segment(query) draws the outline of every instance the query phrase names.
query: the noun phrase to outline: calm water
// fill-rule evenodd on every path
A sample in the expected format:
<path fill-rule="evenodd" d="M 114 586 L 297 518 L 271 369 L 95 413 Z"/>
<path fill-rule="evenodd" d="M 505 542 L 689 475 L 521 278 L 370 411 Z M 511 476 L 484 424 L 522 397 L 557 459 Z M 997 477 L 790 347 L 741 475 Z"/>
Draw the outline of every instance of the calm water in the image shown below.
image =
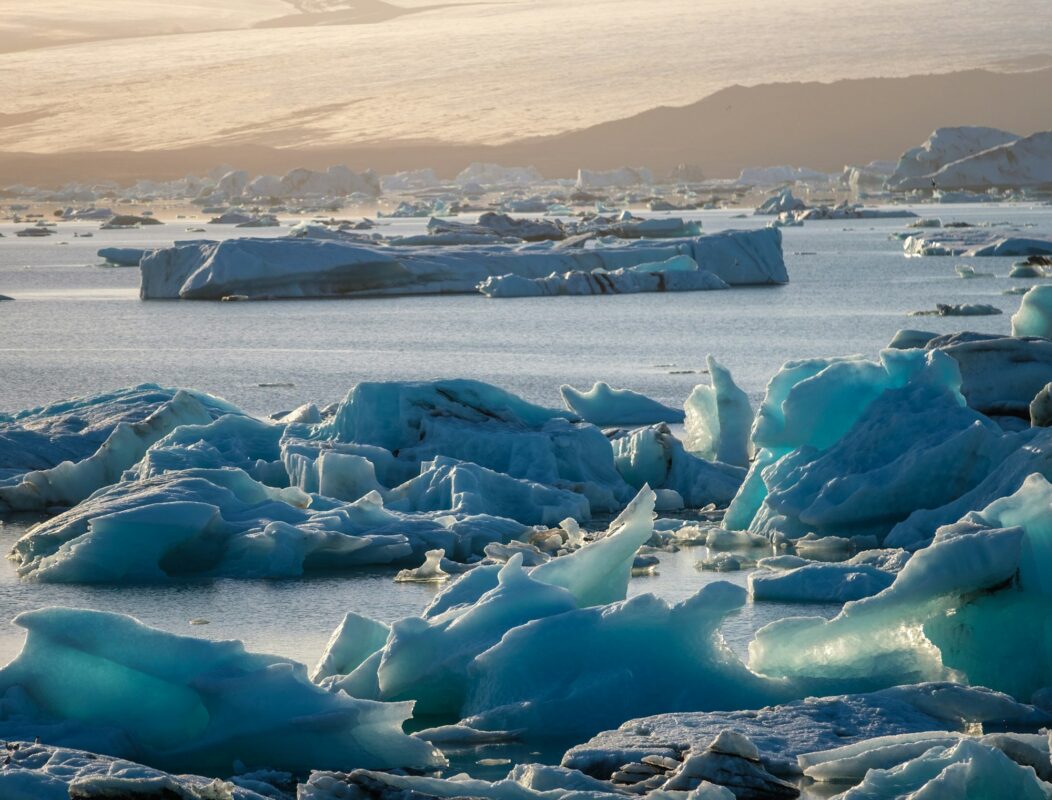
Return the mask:
<path fill-rule="evenodd" d="M 556 404 L 561 382 L 584 386 L 597 379 L 644 392 L 667 403 L 681 403 L 701 376 L 673 371 L 702 369 L 707 352 L 720 357 L 755 400 L 770 376 L 788 358 L 858 352 L 873 356 L 900 327 L 915 327 L 947 332 L 964 328 L 1005 333 L 1020 298 L 1000 293 L 1023 282 L 1006 279 L 1012 259 L 982 259 L 975 266 L 1003 277 L 964 281 L 955 275 L 953 258 L 906 259 L 889 234 L 903 229 L 904 220 L 814 222 L 782 231 L 791 285 L 704 293 L 495 301 L 465 296 L 230 304 L 138 301 L 138 270 L 98 267 L 95 251 L 104 245 L 157 245 L 201 235 L 184 232 L 190 220 L 143 231 L 98 231 L 94 225 L 67 226 L 50 239 L 15 239 L 12 225 L 0 225 L 0 292 L 17 300 L 0 306 L 0 409 L 9 410 L 144 381 L 196 387 L 220 394 L 253 412 L 268 413 L 309 401 L 337 401 L 355 381 L 466 376 L 491 381 L 537 402 Z M 387 569 L 298 581 L 213 581 L 166 587 L 85 587 L 20 584 L 9 565 L 0 565 L 0 618 L 45 605 L 70 605 L 126 612 L 165 629 L 208 637 L 243 639 L 249 647 L 313 662 L 347 609 L 390 621 L 420 611 L 436 590 L 430 586 L 394 584 Z M 706 553 L 700 548 L 663 556 L 658 576 L 633 579 L 631 592 L 653 591 L 672 600 L 686 597 L 713 579 L 744 583 L 746 574 L 714 575 L 693 567 Z M 925 207 L 921 214 L 976 223 L 1010 221 L 1032 232 L 1052 233 L 1052 208 L 1019 206 Z M 756 627 L 790 613 L 834 613 L 834 608 L 758 604 L 730 617 L 724 630 L 730 644 L 741 653 Z M 1005 316 L 954 319 L 906 317 L 910 310 L 933 308 L 936 302 L 984 302 L 1003 308 Z M 764 218 L 733 219 L 730 212 L 697 213 L 707 230 L 763 225 Z M 16 653 L 22 643 L 20 630 L 0 624 L 0 663 Z M 0 528 L 0 547 L 6 551 L 27 523 L 10 520 Z M 394 227 L 407 232 L 420 227 L 420 221 L 398 221 Z M 93 231 L 92 239 L 72 238 L 72 230 Z M 293 383 L 292 388 L 262 388 L 261 383 Z M 188 620 L 200 618 L 211 624 L 191 627 Z"/>

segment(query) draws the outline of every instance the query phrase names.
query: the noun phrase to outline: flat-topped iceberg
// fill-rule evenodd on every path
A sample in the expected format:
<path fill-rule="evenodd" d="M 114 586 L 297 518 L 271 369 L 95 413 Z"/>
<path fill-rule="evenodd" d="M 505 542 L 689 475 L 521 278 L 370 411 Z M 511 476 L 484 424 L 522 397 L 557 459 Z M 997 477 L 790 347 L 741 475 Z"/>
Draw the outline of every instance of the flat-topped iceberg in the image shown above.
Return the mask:
<path fill-rule="evenodd" d="M 304 238 L 234 239 L 218 242 L 185 242 L 147 254 L 140 264 L 142 298 L 220 299 L 224 297 L 273 298 L 314 297 L 344 297 L 430 293 L 472 293 L 488 278 L 511 275 L 533 280 L 555 273 L 604 271 L 611 272 L 640 265 L 664 262 L 679 256 L 690 256 L 702 269 L 730 285 L 781 284 L 789 281 L 782 256 L 780 232 L 773 230 L 731 231 L 689 239 L 667 240 L 659 244 L 643 241 L 593 248 L 572 248 L 488 246 L 472 247 L 388 247 L 341 241 Z"/>
<path fill-rule="evenodd" d="M 1041 236 L 1024 236 L 1016 234 L 1005 234 L 984 229 L 944 230 L 913 234 L 903 242 L 905 256 L 1012 257 L 1052 255 L 1052 238 Z"/>

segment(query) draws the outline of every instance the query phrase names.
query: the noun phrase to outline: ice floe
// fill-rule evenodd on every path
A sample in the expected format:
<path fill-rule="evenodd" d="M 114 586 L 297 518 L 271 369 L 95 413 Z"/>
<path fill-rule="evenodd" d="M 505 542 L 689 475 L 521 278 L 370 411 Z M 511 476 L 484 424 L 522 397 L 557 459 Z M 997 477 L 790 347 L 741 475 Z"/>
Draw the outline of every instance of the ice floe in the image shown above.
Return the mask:
<path fill-rule="evenodd" d="M 601 269 L 611 273 L 644 264 L 662 263 L 678 256 L 690 256 L 705 274 L 711 273 L 728 285 L 779 284 L 789 280 L 782 259 L 780 233 L 773 230 L 733 231 L 658 244 L 644 241 L 590 249 L 547 249 L 504 247 L 387 247 L 340 241 L 303 238 L 235 239 L 218 242 L 189 242 L 150 252 L 140 262 L 142 298 L 220 299 L 229 296 L 254 298 L 348 296 L 427 293 L 472 293 L 487 279 L 508 275 L 535 280 L 556 273 L 591 273 Z"/>

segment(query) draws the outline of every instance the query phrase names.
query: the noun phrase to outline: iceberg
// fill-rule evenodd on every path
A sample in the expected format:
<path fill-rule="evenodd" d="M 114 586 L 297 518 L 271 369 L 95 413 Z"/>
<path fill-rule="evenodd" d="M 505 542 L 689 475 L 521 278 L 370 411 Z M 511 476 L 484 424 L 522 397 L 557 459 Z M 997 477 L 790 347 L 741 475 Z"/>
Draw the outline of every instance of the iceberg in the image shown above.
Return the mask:
<path fill-rule="evenodd" d="M 751 673 L 724 645 L 718 630 L 725 616 L 743 605 L 746 591 L 727 582 L 710 583 L 690 598 L 674 605 L 651 595 L 641 595 L 609 606 L 576 610 L 540 619 L 507 632 L 499 642 L 474 660 L 464 711 L 466 724 L 479 729 L 520 730 L 528 737 L 587 736 L 641 714 L 687 710 L 710 710 L 755 707 L 783 698 L 785 688 Z"/>
<path fill-rule="evenodd" d="M 1038 434 L 1031 432 L 1006 433 L 998 424 L 965 405 L 957 363 L 945 352 L 913 350 L 882 352 L 879 364 L 855 358 L 790 362 L 771 381 L 753 431 L 753 442 L 761 448 L 723 522 L 726 527 L 779 538 L 801 539 L 804 535 L 875 536 L 880 543 L 896 525 L 923 509 L 947 507 L 995 476 L 1003 463 L 1007 474 L 1029 457 L 1015 455 Z M 945 479 L 931 482 L 925 476 L 938 472 Z M 903 545 L 901 538 L 887 544 Z"/>
<path fill-rule="evenodd" d="M 315 771 L 306 783 L 299 786 L 297 800 L 344 800 L 348 798 L 372 798 L 418 800 L 445 798 L 456 800 L 467 798 L 482 800 L 625 800 L 626 795 L 609 784 L 605 786 L 606 791 L 597 790 L 598 781 L 591 781 L 585 776 L 559 775 L 558 784 L 569 783 L 568 787 L 550 785 L 544 790 L 528 785 L 535 776 L 534 771 L 544 770 L 546 777 L 550 776 L 554 768 L 528 764 L 524 770 L 513 769 L 507 778 L 490 782 L 460 774 L 447 778 L 398 774 L 358 769 L 349 773 Z M 691 795 L 690 800 L 725 800 L 721 795 Z M 539 778 L 547 785 L 550 781 Z"/>
<path fill-rule="evenodd" d="M 1024 295 L 1019 309 L 1011 319 L 1013 337 L 1019 337 L 1032 336 L 1047 339 L 1052 338 L 1052 285 L 1034 286 Z"/>
<path fill-rule="evenodd" d="M 441 512 L 467 516 L 489 516 L 510 518 L 527 525 L 555 525 L 568 517 L 582 522 L 590 518 L 589 500 L 581 494 L 510 476 L 469 463 L 439 455 L 431 461 L 422 463 L 420 475 L 391 490 L 381 492 L 385 507 L 393 511 L 412 512 Z M 321 460 L 332 459 L 333 453 L 324 453 Z M 355 456 L 341 456 L 345 459 Z"/>
<path fill-rule="evenodd" d="M 837 795 L 837 800 L 889 800 L 925 797 L 939 798 L 1012 797 L 1024 800 L 1049 800 L 1052 796 L 1052 785 L 1038 778 L 1032 767 L 1021 766 L 997 749 L 969 739 L 962 739 L 954 744 L 935 745 L 925 752 L 892 768 L 870 770 L 859 785 Z"/>
<path fill-rule="evenodd" d="M 144 384 L 110 392 L 67 400 L 36 408 L 8 414 L 0 413 L 0 485 L 16 484 L 25 472 L 46 470 L 67 461 L 79 462 L 95 454 L 117 427 L 141 422 L 173 399 L 179 390 L 165 388 L 152 384 Z M 214 416 L 242 413 L 229 403 L 201 392 L 182 390 L 190 394 Z"/>
<path fill-rule="evenodd" d="M 1034 727 L 1051 717 L 1046 713 L 988 689 L 938 682 L 895 687 L 868 693 L 813 697 L 752 710 L 694 711 L 658 714 L 630 720 L 569 749 L 562 758 L 562 765 L 599 779 L 607 779 L 623 765 L 654 757 L 668 760 L 669 766 L 680 763 L 685 752 L 702 749 L 723 731 L 730 730 L 747 737 L 758 750 L 759 763 L 773 774 L 783 776 L 799 775 L 810 762 L 798 760 L 807 753 L 864 744 L 877 737 L 918 733 L 933 737 L 951 732 L 963 733 L 981 723 Z"/>
<path fill-rule="evenodd" d="M 554 273 L 607 271 L 612 272 L 641 264 L 660 262 L 682 255 L 690 256 L 704 272 L 713 274 L 729 285 L 782 284 L 789 281 L 782 256 L 780 232 L 766 229 L 754 231 L 730 231 L 688 239 L 675 239 L 656 244 L 644 241 L 591 249 L 521 249 L 509 246 L 449 247 L 393 247 L 307 238 L 237 239 L 180 243 L 148 253 L 140 264 L 142 298 L 219 299 L 230 296 L 257 298 L 322 297 L 354 297 L 399 294 L 472 293 L 488 278 L 514 274 L 532 280 Z"/>
<path fill-rule="evenodd" d="M 1033 475 L 1013 496 L 1000 498 L 981 511 L 968 513 L 959 522 L 939 528 L 931 545 L 914 553 L 888 589 L 870 598 L 847 604 L 834 619 L 794 618 L 772 623 L 760 630 L 750 645 L 750 666 L 764 674 L 785 677 L 833 678 L 858 683 L 930 680 L 951 676 L 1027 699 L 1048 684 L 1052 660 L 1046 646 L 1049 585 L 1046 569 L 1049 553 L 1048 509 L 1052 503 L 1052 487 L 1041 475 Z"/>
<path fill-rule="evenodd" d="M 636 550 L 651 537 L 655 494 L 645 489 L 611 526 L 607 535 L 568 555 L 550 561 L 529 571 L 523 568 L 523 553 L 515 553 L 504 565 L 478 566 L 443 590 L 422 617 L 408 617 L 393 624 L 384 645 L 363 659 L 364 650 L 354 646 L 354 669 L 331 684 L 355 696 L 386 700 L 413 699 L 417 714 L 459 719 L 481 655 L 499 643 L 507 633 L 535 620 L 561 615 L 582 608 L 624 599 Z M 332 639 L 339 650 L 340 631 Z M 362 626 L 357 619 L 352 619 L 354 630 Z"/>
<path fill-rule="evenodd" d="M 1052 343 L 1042 338 L 1022 338 L 1021 333 L 1011 337 L 976 333 L 959 333 L 942 336 L 932 336 L 920 346 L 928 350 L 935 350 L 950 356 L 956 361 L 961 373 L 961 392 L 969 406 L 989 416 L 1012 416 L 1029 421 L 1029 404 L 1046 384 L 1052 371 Z M 1031 308 L 1022 315 L 1029 316 Z"/>
<path fill-rule="evenodd" d="M 137 267 L 147 250 L 140 248 L 111 247 L 99 249 L 97 254 L 107 265 L 123 267 Z"/>
<path fill-rule="evenodd" d="M 982 316 L 999 315 L 1003 313 L 1000 308 L 989 304 L 973 304 L 969 303 L 955 304 L 949 304 L 937 303 L 934 311 L 919 311 L 911 312 L 910 316 Z"/>
<path fill-rule="evenodd" d="M 646 425 L 663 422 L 680 423 L 684 421 L 684 412 L 664 405 L 641 394 L 625 389 L 614 389 L 604 382 L 598 382 L 588 391 L 578 390 L 568 385 L 561 386 L 560 391 L 565 407 L 588 422 L 601 426 L 634 425 Z"/>
<path fill-rule="evenodd" d="M 754 215 L 771 215 L 776 216 L 786 212 L 790 213 L 807 209 L 808 207 L 804 201 L 795 197 L 790 189 L 786 188 L 768 198 L 754 210 Z"/>
<path fill-rule="evenodd" d="M 167 797 L 194 800 L 198 798 L 219 797 L 229 800 L 273 800 L 279 790 L 270 783 L 258 780 L 253 776 L 236 777 L 228 781 L 192 775 L 174 775 L 130 761 L 80 750 L 28 742 L 7 742 L 5 761 L 0 766 L 0 795 L 7 800 L 68 800 L 72 797 L 83 798 L 110 797 Z M 293 783 L 289 773 L 267 772 L 266 777 L 280 776 Z"/>
<path fill-rule="evenodd" d="M 578 170 L 575 186 L 578 190 L 621 188 L 653 184 L 653 176 L 650 170 L 642 167 L 635 168 L 627 167 L 603 171 L 584 169 Z"/>
<path fill-rule="evenodd" d="M 255 481 L 241 469 L 180 469 L 148 478 L 122 481 L 102 489 L 70 510 L 34 526 L 14 546 L 11 553 L 21 577 L 37 581 L 103 583 L 168 581 L 197 576 L 292 577 L 316 570 L 332 571 L 370 564 L 405 563 L 437 547 L 462 560 L 482 552 L 486 544 L 519 536 L 530 529 L 509 519 L 479 515 L 454 515 L 444 511 L 429 513 L 401 513 L 384 508 L 382 498 L 374 492 L 352 503 L 328 501 L 295 488 L 276 489 Z"/>
<path fill-rule="evenodd" d="M 934 185 L 943 190 L 970 190 L 981 191 L 992 188 L 1020 189 L 1034 187 L 1047 187 L 1052 185 L 1052 131 L 1045 131 L 973 153 L 944 165 L 929 175 L 902 180 L 897 183 L 896 189 L 906 191 L 917 189 L 927 189 Z"/>
<path fill-rule="evenodd" d="M 754 416 L 747 394 L 736 385 L 729 371 L 709 354 L 706 363 L 712 383 L 695 387 L 685 404 L 685 450 L 703 459 L 745 468 L 749 466 L 753 452 L 750 436 Z"/>
<path fill-rule="evenodd" d="M 577 421 L 572 413 L 536 406 L 494 386 L 471 380 L 449 380 L 424 383 L 358 383 L 331 417 L 311 431 L 312 440 L 371 446 L 399 455 L 391 461 L 400 466 L 407 478 L 420 473 L 420 465 L 443 455 L 516 478 L 585 495 L 593 512 L 618 510 L 633 496 L 630 488 L 615 470 L 611 444 L 597 427 Z"/>
<path fill-rule="evenodd" d="M 911 235 L 903 241 L 904 254 L 908 257 L 925 256 L 997 257 L 1023 257 L 1052 255 L 1052 238 L 1041 236 L 1004 235 L 986 230 L 965 229 L 961 230 L 943 230 Z"/>
<path fill-rule="evenodd" d="M 794 569 L 781 571 L 760 570 L 750 573 L 748 579 L 749 591 L 754 601 L 769 601 L 793 603 L 841 603 L 857 600 L 874 595 L 890 586 L 895 576 L 890 573 L 871 566 L 834 563 L 811 563 Z"/>
<path fill-rule="evenodd" d="M 995 128 L 974 126 L 963 126 L 936 129 L 923 144 L 904 152 L 886 184 L 890 190 L 899 191 L 909 188 L 932 189 L 931 176 L 947 165 L 978 153 L 1016 141 L 1020 136 Z M 922 184 L 914 186 L 919 179 Z"/>
<path fill-rule="evenodd" d="M 54 608 L 22 613 L 14 621 L 28 631 L 21 654 L 0 670 L 0 734 L 6 739 L 34 739 L 59 746 L 78 746 L 163 769 L 229 775 L 236 761 L 248 767 L 303 772 L 313 769 L 358 767 L 427 769 L 443 766 L 446 760 L 430 744 L 402 733 L 401 723 L 413 713 L 410 703 L 388 704 L 353 699 L 344 694 L 328 692 L 308 681 L 304 665 L 277 657 L 246 652 L 241 642 L 204 640 L 162 632 L 123 615 L 84 610 Z"/>
<path fill-rule="evenodd" d="M 724 508 L 738 493 L 746 474 L 743 468 L 717 462 L 710 462 L 689 453 L 664 423 L 633 430 L 620 435 L 612 440 L 616 468 L 625 481 L 638 489 L 646 485 L 656 489 L 675 491 L 684 504 L 691 508 L 702 508 L 712 503 Z"/>
<path fill-rule="evenodd" d="M 484 186 L 526 185 L 543 182 L 544 178 L 536 168 L 531 166 L 523 167 L 509 167 L 492 163 L 473 162 L 454 178 L 454 183 L 462 187 L 472 184 Z"/>
<path fill-rule="evenodd" d="M 192 395 L 180 391 L 142 421 L 131 423 L 119 422 L 94 454 L 79 462 L 64 462 L 46 470 L 27 472 L 16 485 L 0 488 L 0 509 L 20 511 L 41 510 L 58 506 L 73 506 L 100 489 L 118 481 L 124 471 L 138 462 L 151 445 L 181 425 L 209 423 L 211 417 L 207 409 Z"/>

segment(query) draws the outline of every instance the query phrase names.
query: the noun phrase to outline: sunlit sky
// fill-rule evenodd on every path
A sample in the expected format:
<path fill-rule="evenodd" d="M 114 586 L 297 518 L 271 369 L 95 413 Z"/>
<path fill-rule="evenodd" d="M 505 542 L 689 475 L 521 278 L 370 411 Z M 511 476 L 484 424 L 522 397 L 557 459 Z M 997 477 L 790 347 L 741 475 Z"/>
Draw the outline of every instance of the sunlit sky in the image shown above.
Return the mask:
<path fill-rule="evenodd" d="M 1052 51 L 1052 1 L 1016 0 L 996 4 L 983 0 L 884 0 L 863 4 L 829 0 L 511 0 L 455 5 L 400 16 L 385 3 L 304 0 L 306 11 L 343 11 L 348 20 L 384 20 L 363 24 L 282 27 L 253 29 L 252 25 L 301 12 L 282 0 L 236 0 L 224 3 L 111 0 L 0 0 L 0 78 L 7 90 L 0 112 L 0 151 L 39 151 L 170 148 L 208 142 L 309 146 L 414 138 L 497 143 L 529 135 L 553 133 L 626 116 L 660 105 L 684 105 L 731 84 L 944 72 Z M 432 5 L 424 0 L 399 0 L 403 10 Z"/>

